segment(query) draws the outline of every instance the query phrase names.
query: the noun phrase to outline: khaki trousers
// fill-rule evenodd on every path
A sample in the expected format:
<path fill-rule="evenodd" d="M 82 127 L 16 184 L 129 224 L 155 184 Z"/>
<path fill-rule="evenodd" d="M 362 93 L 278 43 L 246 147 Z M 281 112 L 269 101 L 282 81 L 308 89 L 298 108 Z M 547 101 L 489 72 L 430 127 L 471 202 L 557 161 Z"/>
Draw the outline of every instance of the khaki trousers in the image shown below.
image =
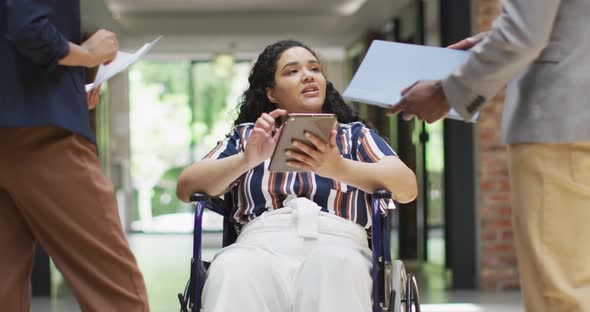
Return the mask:
<path fill-rule="evenodd" d="M 590 142 L 579 144 L 514 144 L 509 147 L 513 208 L 513 222 L 521 285 L 527 311 L 533 312 L 552 311 L 590 311 Z"/>
<path fill-rule="evenodd" d="M 55 263 L 73 290 L 83 311 L 148 311 L 147 298 L 143 279 L 122 229 L 111 184 L 102 174 L 95 147 L 83 137 L 56 127 L 39 127 L 35 128 L 0 128 L 0 305 L 3 311 L 17 312 L 30 310 L 30 279 L 35 241 L 39 242 Z"/>

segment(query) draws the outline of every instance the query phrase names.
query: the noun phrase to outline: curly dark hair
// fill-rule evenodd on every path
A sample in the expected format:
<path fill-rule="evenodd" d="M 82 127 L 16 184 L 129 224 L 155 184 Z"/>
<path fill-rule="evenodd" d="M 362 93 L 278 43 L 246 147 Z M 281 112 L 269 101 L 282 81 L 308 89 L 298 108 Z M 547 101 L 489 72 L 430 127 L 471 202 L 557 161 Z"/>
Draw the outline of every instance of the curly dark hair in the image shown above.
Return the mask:
<path fill-rule="evenodd" d="M 247 122 L 255 122 L 258 117 L 263 113 L 267 113 L 277 108 L 266 96 L 266 87 L 275 87 L 275 73 L 278 61 L 283 52 L 294 47 L 301 47 L 306 49 L 317 58 L 316 53 L 301 42 L 292 40 L 283 40 L 267 46 L 259 56 L 251 71 L 248 79 L 249 83 L 249 88 L 243 93 L 240 104 L 238 106 L 238 116 L 233 124 L 236 125 Z M 338 91 L 334 88 L 332 83 L 327 80 L 326 91 L 326 97 L 322 109 L 322 113 L 332 113 L 336 115 L 338 121 L 342 123 L 348 123 L 356 121 L 362 121 L 354 111 L 346 104 Z"/>

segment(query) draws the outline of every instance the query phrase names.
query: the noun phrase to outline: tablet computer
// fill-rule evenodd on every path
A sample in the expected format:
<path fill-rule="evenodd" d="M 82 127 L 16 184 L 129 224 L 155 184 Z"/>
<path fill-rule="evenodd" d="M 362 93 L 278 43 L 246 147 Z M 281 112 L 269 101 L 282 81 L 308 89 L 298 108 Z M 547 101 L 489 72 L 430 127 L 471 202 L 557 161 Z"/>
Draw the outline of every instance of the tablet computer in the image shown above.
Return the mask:
<path fill-rule="evenodd" d="M 313 147 L 313 145 L 304 135 L 306 131 L 310 132 L 324 142 L 328 142 L 331 133 L 337 124 L 337 120 L 334 114 L 316 113 L 309 114 L 301 113 L 291 114 L 286 116 L 283 122 L 283 126 L 273 153 L 269 166 L 269 171 L 287 172 L 290 171 L 304 171 L 306 170 L 288 165 L 287 161 L 292 159 L 286 155 L 286 150 L 292 150 L 298 152 L 302 152 L 291 144 L 296 140 Z"/>

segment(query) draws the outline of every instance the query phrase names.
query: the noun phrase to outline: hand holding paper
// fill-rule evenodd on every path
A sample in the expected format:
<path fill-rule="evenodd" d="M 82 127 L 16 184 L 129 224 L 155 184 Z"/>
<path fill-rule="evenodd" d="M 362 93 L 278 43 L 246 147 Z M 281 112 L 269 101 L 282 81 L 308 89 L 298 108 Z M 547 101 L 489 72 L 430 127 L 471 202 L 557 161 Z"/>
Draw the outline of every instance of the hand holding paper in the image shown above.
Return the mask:
<path fill-rule="evenodd" d="M 155 43 L 159 41 L 162 36 L 161 36 L 156 39 L 150 43 L 147 43 L 134 54 L 118 51 L 114 60 L 107 65 L 100 65 L 99 69 L 94 82 L 86 85 L 86 93 L 98 86 L 126 68 L 139 60 L 152 48 Z"/>
<path fill-rule="evenodd" d="M 487 36 L 489 32 L 485 31 L 487 32 L 482 32 L 474 36 L 466 38 L 460 41 L 450 45 L 446 48 L 452 49 L 463 50 L 465 51 L 468 50 L 472 48 L 480 42 Z"/>
<path fill-rule="evenodd" d="M 116 53 L 119 47 L 119 43 L 115 34 L 107 30 L 103 29 L 100 29 L 97 31 L 80 45 L 87 50 L 90 57 L 90 63 L 86 64 L 88 68 L 89 67 L 94 67 L 101 64 L 108 64 L 116 57 Z"/>
<path fill-rule="evenodd" d="M 415 116 L 419 119 L 424 120 L 431 123 L 441 119 L 448 115 L 451 108 L 447 101 L 441 85 L 440 80 L 429 80 L 425 81 L 420 81 L 408 88 L 404 90 L 403 95 L 399 102 L 398 102 L 391 107 L 390 113 L 395 114 L 402 112 L 406 115 Z"/>
<path fill-rule="evenodd" d="M 87 104 L 88 110 L 91 110 L 97 107 L 100 101 L 100 85 L 97 86 L 97 87 L 87 92 Z"/>
<path fill-rule="evenodd" d="M 443 48 L 406 44 L 375 40 L 371 45 L 347 89 L 343 92 L 343 98 L 392 109 L 393 114 L 404 110 L 407 116 L 419 113 L 419 118 L 425 114 L 431 119 L 444 117 L 463 120 L 460 115 L 450 108 L 449 103 L 440 104 L 441 98 L 445 98 L 441 87 L 438 91 L 432 86 L 426 88 L 426 84 L 432 85 L 432 81 L 444 78 L 467 59 L 469 52 Z M 434 102 L 415 106 L 416 101 L 421 103 L 423 99 L 439 101 L 436 107 Z M 402 93 L 403 89 L 408 89 L 403 98 Z M 423 110 L 436 110 L 423 114 Z M 410 89 L 409 87 L 416 83 L 420 82 Z"/>

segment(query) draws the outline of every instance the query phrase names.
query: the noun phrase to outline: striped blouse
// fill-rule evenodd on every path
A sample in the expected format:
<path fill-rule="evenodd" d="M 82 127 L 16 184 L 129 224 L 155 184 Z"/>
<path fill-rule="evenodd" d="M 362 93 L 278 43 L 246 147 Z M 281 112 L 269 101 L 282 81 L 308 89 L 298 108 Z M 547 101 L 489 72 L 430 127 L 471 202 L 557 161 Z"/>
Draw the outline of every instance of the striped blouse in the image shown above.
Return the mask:
<path fill-rule="evenodd" d="M 270 158 L 256 167 L 248 171 L 237 180 L 234 185 L 237 189 L 237 206 L 233 212 L 233 217 L 237 223 L 243 224 L 261 215 L 263 212 L 281 208 L 284 200 L 293 196 L 306 197 L 322 207 L 322 211 L 337 215 L 355 222 L 368 229 L 371 225 L 370 211 L 371 199 L 370 195 L 357 188 L 332 179 L 309 172 L 270 172 L 268 168 Z M 386 156 L 396 155 L 392 149 L 380 136 L 360 122 L 345 124 L 339 124 L 337 144 L 343 158 L 365 162 L 376 162 Z M 204 158 L 221 159 L 242 152 L 249 136 L 254 127 L 254 123 L 244 123 L 234 127 L 232 132 L 225 140 L 218 142 L 217 146 Z"/>

